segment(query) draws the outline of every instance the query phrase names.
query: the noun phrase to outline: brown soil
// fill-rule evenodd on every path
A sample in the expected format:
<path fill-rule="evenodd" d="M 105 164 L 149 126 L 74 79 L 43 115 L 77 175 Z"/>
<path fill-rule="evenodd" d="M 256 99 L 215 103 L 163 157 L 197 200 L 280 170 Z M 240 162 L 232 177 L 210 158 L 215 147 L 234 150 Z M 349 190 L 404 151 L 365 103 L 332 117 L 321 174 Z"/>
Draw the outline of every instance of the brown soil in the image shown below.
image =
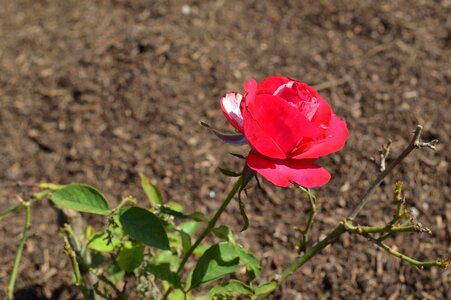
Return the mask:
<path fill-rule="evenodd" d="M 0 9 L 0 182 L 0 210 L 15 202 L 14 193 L 27 194 L 28 190 L 8 185 L 18 181 L 32 183 L 47 181 L 61 183 L 82 182 L 97 186 L 113 202 L 129 194 L 144 198 L 139 186 L 139 172 L 145 172 L 159 184 L 167 199 L 184 203 L 189 208 L 212 214 L 232 183 L 218 172 L 218 166 L 238 170 L 241 162 L 226 153 L 247 150 L 225 146 L 199 125 L 200 119 L 222 129 L 230 129 L 219 107 L 218 100 L 226 91 L 241 91 L 244 80 L 251 76 L 259 79 L 281 73 L 317 86 L 338 114 L 349 122 L 350 136 L 346 148 L 323 161 L 333 175 L 331 184 L 316 190 L 322 206 L 311 237 L 316 241 L 344 217 L 377 172 L 370 158 L 389 137 L 394 140 L 392 152 L 397 154 L 407 142 L 417 122 L 425 126 L 425 139 L 440 138 L 438 152 L 416 151 L 389 177 L 359 218 L 361 224 L 381 224 L 389 220 L 394 205 L 390 202 L 394 181 L 405 181 L 407 204 L 418 209 L 420 222 L 432 229 L 433 235 L 400 235 L 392 242 L 407 254 L 422 259 L 447 257 L 451 252 L 451 214 L 449 170 L 451 125 L 449 100 L 451 72 L 451 2 L 447 0 L 375 1 L 330 1 L 329 6 L 321 6 L 319 1 L 225 1 L 144 1 L 111 0 L 107 1 L 31 1 L 3 0 Z M 451 272 L 437 269 L 420 270 L 394 259 L 359 237 L 346 235 L 295 274 L 272 298 L 283 299 L 450 299 Z M 262 260 L 267 278 L 287 265 L 295 256 L 294 248 L 299 238 L 293 226 L 303 226 L 308 208 L 305 197 L 292 189 L 277 189 L 265 183 L 268 194 L 252 188 L 246 203 L 251 223 L 249 230 L 237 235 L 240 241 L 255 251 Z M 45 201 L 36 205 L 32 213 L 33 225 L 20 270 L 17 299 L 68 299 L 77 294 L 71 286 L 70 264 L 63 253 L 54 210 Z M 0 223 L 0 298 L 3 299 L 23 221 L 23 213 Z M 221 221 L 239 228 L 240 216 L 235 202 Z"/>

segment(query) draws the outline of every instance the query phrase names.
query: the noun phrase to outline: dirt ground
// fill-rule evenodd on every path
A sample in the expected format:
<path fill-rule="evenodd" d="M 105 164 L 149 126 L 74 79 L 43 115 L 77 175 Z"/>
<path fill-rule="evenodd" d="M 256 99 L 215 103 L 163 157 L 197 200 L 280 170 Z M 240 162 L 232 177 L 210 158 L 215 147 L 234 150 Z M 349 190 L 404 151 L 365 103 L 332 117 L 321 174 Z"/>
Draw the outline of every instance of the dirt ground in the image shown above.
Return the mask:
<path fill-rule="evenodd" d="M 82 182 L 97 186 L 113 203 L 132 193 L 144 200 L 139 184 L 139 172 L 144 172 L 158 183 L 167 199 L 184 203 L 186 207 L 212 214 L 233 182 L 218 172 L 218 166 L 239 170 L 241 162 L 226 153 L 231 151 L 245 153 L 246 147 L 225 146 L 199 125 L 200 119 L 221 129 L 231 129 L 222 114 L 217 100 L 227 91 L 242 91 L 242 84 L 249 76 L 260 80 L 269 75 L 286 75 L 314 85 L 349 124 L 350 137 L 343 151 L 322 160 L 333 176 L 330 184 L 315 190 L 322 205 L 311 238 L 317 240 L 337 224 L 349 211 L 378 172 L 370 159 L 388 138 L 393 139 L 392 153 L 399 153 L 406 144 L 415 125 L 419 123 L 425 126 L 425 139 L 439 138 L 438 151 L 416 151 L 388 178 L 358 219 L 359 224 L 382 224 L 390 219 L 394 206 L 391 201 L 394 181 L 405 181 L 407 202 L 418 214 L 418 220 L 433 231 L 432 235 L 400 235 L 390 242 L 409 255 L 425 260 L 448 257 L 451 253 L 451 214 L 449 170 L 451 125 L 449 100 L 451 73 L 451 0 L 373 1 L 332 1 L 325 7 L 319 1 L 161 0 L 157 1 L 21 0 L 0 0 L 0 210 L 16 202 L 14 194 L 29 192 L 26 188 L 13 186 L 17 182 L 35 183 L 45 181 L 59 183 Z M 293 275 L 271 299 L 451 299 L 451 274 L 450 270 L 420 270 L 394 259 L 359 237 L 345 235 Z M 292 189 L 279 189 L 264 183 L 267 194 L 251 187 L 246 203 L 251 224 L 248 230 L 238 235 L 238 239 L 257 253 L 262 260 L 266 279 L 294 260 L 299 235 L 292 227 L 305 225 L 308 207 L 305 197 Z M 71 286 L 70 263 L 63 253 L 54 210 L 45 200 L 33 208 L 31 236 L 26 246 L 17 287 L 17 299 L 71 299 L 77 296 Z M 0 223 L 0 299 L 4 299 L 7 282 L 23 223 L 23 212 Z M 240 228 L 240 215 L 234 202 L 220 221 Z M 94 217 L 90 223 L 102 222 Z"/>

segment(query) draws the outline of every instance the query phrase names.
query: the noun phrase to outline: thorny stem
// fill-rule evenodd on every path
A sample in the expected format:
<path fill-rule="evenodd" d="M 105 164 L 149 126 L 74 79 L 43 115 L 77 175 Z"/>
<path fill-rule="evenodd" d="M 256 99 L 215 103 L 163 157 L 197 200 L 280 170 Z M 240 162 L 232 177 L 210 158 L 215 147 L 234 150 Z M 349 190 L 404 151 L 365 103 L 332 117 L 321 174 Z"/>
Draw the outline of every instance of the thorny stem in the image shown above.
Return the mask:
<path fill-rule="evenodd" d="M 420 142 L 420 138 L 423 127 L 421 125 L 417 125 L 414 135 L 411 141 L 407 147 L 386 169 L 386 170 L 379 174 L 379 176 L 375 180 L 370 187 L 362 197 L 357 205 L 351 213 L 348 218 L 350 220 L 354 220 L 369 200 L 369 197 L 380 184 L 387 175 L 400 163 L 410 154 L 413 150 L 425 147 L 435 150 L 435 146 L 438 142 L 436 139 L 428 143 L 424 143 Z"/>
<path fill-rule="evenodd" d="M 64 250 L 67 256 L 70 258 L 74 272 L 75 278 L 75 282 L 76 286 L 82 286 L 82 278 L 80 270 L 76 256 L 75 250 L 71 245 L 67 236 L 65 236 L 64 239 Z"/>
<path fill-rule="evenodd" d="M 22 205 L 26 207 L 25 223 L 20 242 L 17 250 L 11 275 L 8 287 L 8 292 L 7 294 L 8 300 L 14 300 L 14 289 L 17 277 L 20 262 L 23 252 L 24 247 L 28 236 L 28 232 L 31 226 L 31 210 L 30 203 L 25 203 L 20 205 Z"/>
<path fill-rule="evenodd" d="M 313 223 L 313 222 L 318 210 L 318 206 L 315 204 L 316 200 L 309 192 L 308 195 L 310 206 L 310 211 L 308 216 L 307 223 L 305 229 L 301 231 L 302 236 L 300 242 L 299 246 L 298 253 L 301 253 L 305 251 L 307 247 L 308 239 Z"/>
<path fill-rule="evenodd" d="M 1 221 L 5 218 L 10 214 L 16 211 L 22 207 L 23 205 L 23 203 L 19 203 L 19 204 L 14 205 L 9 208 L 3 212 L 0 213 L 0 221 Z"/>
<path fill-rule="evenodd" d="M 387 245 L 381 241 L 372 237 L 372 236 L 367 233 L 360 234 L 387 252 L 392 255 L 421 269 L 425 267 L 435 267 L 446 268 L 449 264 L 450 262 L 446 260 L 428 261 L 419 261 L 415 259 L 409 257 L 401 253 Z"/>
<path fill-rule="evenodd" d="M 383 149 L 379 150 L 379 154 L 380 160 L 378 161 L 372 158 L 372 159 L 379 168 L 379 171 L 382 172 L 386 169 L 386 160 L 389 155 L 392 142 L 393 141 L 389 140 L 386 145 L 382 146 L 382 148 Z"/>
<path fill-rule="evenodd" d="M 95 271 L 84 258 L 80 252 L 80 244 L 71 227 L 69 224 L 65 224 L 63 228 L 65 235 L 65 250 L 68 249 L 66 252 L 71 259 L 76 279 L 78 275 L 80 279 L 76 281 L 80 284 L 80 287 L 84 287 L 85 291 L 82 290 L 83 293 L 87 292 L 87 296 L 89 293 L 83 283 L 83 276 L 81 273 L 80 266 L 84 273 L 87 271 L 97 277 L 97 279 L 113 289 L 117 296 L 121 295 L 121 291 L 117 288 L 115 284 L 112 282 L 105 276 L 96 272 Z"/>
<path fill-rule="evenodd" d="M 64 236 L 64 249 L 65 253 L 69 256 L 74 272 L 75 278 L 75 285 L 79 287 L 83 295 L 84 299 L 89 299 L 94 298 L 90 295 L 92 295 L 88 290 L 84 284 L 79 265 L 77 258 L 76 250 L 70 241 L 70 234 L 67 230 L 66 232 L 65 230 L 66 236 Z"/>
<path fill-rule="evenodd" d="M 340 224 L 322 240 L 318 242 L 306 251 L 303 255 L 299 257 L 289 266 L 283 271 L 278 281 L 278 286 L 283 282 L 292 274 L 303 265 L 313 257 L 338 238 L 342 234 L 347 231 L 346 230 L 343 225 Z"/>
<path fill-rule="evenodd" d="M 420 141 L 420 138 L 423 127 L 421 125 L 417 125 L 412 139 L 409 144 L 399 156 L 381 173 L 377 177 L 365 193 L 360 199 L 356 207 L 352 210 L 347 219 L 352 222 L 369 201 L 369 197 L 380 184 L 387 175 L 410 154 L 413 150 L 425 147 L 435 150 L 435 147 L 438 142 L 436 139 L 426 143 Z M 318 242 L 309 249 L 301 256 L 297 258 L 294 262 L 283 271 L 280 277 L 277 281 L 278 285 L 285 281 L 288 277 L 313 257 L 347 231 L 343 224 L 339 224 L 336 228 L 331 231 L 325 238 Z"/>
<path fill-rule="evenodd" d="M 228 205 L 235 195 L 239 190 L 242 185 L 243 181 L 243 174 L 236 182 L 231 191 L 227 195 L 219 209 L 208 223 L 207 226 L 200 235 L 192 246 L 188 250 L 184 256 L 177 270 L 177 274 L 181 273 L 185 265 L 195 250 L 212 230 L 215 227 L 216 223 Z M 172 291 L 172 288 L 169 288 L 163 297 L 163 299 L 167 299 L 167 298 Z"/>
<path fill-rule="evenodd" d="M 354 226 L 349 220 L 345 220 L 340 224 L 344 225 L 345 229 L 350 233 L 365 234 L 380 233 L 384 233 L 391 234 L 405 232 L 424 232 L 431 233 L 430 229 L 424 227 L 420 224 L 408 224 L 392 227 L 394 226 Z"/>
<path fill-rule="evenodd" d="M 17 195 L 18 199 L 19 197 L 20 203 L 17 204 L 12 206 L 6 210 L 0 213 L 0 222 L 12 213 L 18 210 L 22 207 L 25 206 L 25 202 L 18 196 Z M 41 200 L 47 196 L 49 192 L 49 191 L 45 189 L 41 191 L 32 196 L 31 200 L 27 202 L 30 205 L 40 200 Z"/>
<path fill-rule="evenodd" d="M 379 241 L 383 241 L 395 235 L 397 233 L 393 232 L 389 232 L 383 235 L 378 238 Z M 410 224 L 411 224 L 412 220 L 410 219 L 404 222 L 400 225 L 399 225 L 400 227 L 407 226 Z M 431 232 L 429 228 L 423 227 L 424 231 L 428 233 L 429 234 L 431 234 Z"/>
<path fill-rule="evenodd" d="M 388 225 L 390 226 L 394 226 L 401 219 L 408 215 L 408 211 L 404 209 L 405 199 L 402 194 L 402 182 L 397 182 L 396 184 L 394 196 L 396 204 L 397 204 L 396 210 L 392 220 Z"/>
<path fill-rule="evenodd" d="M 211 231 L 214 227 L 219 218 L 234 196 L 241 186 L 243 180 L 242 175 L 237 181 L 230 192 L 228 194 L 220 207 L 211 220 L 209 221 L 207 226 L 197 239 L 195 243 L 191 246 L 184 256 L 178 268 L 177 272 L 179 275 L 189 258 L 200 244 Z"/>

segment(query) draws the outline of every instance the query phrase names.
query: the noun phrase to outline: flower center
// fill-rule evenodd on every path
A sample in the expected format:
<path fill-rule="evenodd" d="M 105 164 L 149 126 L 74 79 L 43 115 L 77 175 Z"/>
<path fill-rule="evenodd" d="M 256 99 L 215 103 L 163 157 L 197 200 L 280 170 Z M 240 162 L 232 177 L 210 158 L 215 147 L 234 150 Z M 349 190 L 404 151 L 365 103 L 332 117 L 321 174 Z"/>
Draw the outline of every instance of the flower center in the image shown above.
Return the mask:
<path fill-rule="evenodd" d="M 319 106 L 317 98 L 312 96 L 309 91 L 304 88 L 299 87 L 295 82 L 291 81 L 282 85 L 275 91 L 273 95 L 281 97 L 289 103 L 296 108 L 309 120 L 311 120 L 315 114 Z"/>

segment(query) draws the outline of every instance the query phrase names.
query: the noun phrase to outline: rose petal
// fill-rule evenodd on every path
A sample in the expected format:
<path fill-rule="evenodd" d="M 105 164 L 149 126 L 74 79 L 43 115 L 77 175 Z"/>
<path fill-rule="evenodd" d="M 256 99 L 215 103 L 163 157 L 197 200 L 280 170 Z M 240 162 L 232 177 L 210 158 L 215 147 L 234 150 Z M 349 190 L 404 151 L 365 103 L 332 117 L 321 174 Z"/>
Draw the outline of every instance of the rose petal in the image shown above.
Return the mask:
<path fill-rule="evenodd" d="M 243 123 L 243 119 L 241 111 L 240 106 L 242 99 L 242 95 L 238 93 L 227 93 L 226 96 L 222 97 L 220 101 L 220 104 L 223 112 L 233 127 L 239 131 L 242 132 Z"/>
<path fill-rule="evenodd" d="M 255 79 L 251 78 L 244 84 L 244 90 L 246 91 L 245 98 L 245 104 L 248 105 L 254 101 L 257 91 L 257 83 Z"/>
<path fill-rule="evenodd" d="M 324 132 L 324 138 L 317 140 L 313 139 L 309 141 L 302 141 L 301 146 L 295 151 L 291 155 L 292 158 L 297 159 L 307 159 L 318 158 L 337 151 L 341 149 L 345 144 L 347 138 L 349 134 L 345 121 L 333 114 L 328 125 Z"/>
<path fill-rule="evenodd" d="M 258 85 L 257 94 L 274 94 L 274 93 L 281 85 L 285 84 L 290 81 L 293 81 L 289 78 L 284 76 L 270 76 L 265 79 L 259 84 Z"/>
<path fill-rule="evenodd" d="M 260 153 L 273 158 L 283 158 L 270 155 L 261 151 L 259 147 L 261 140 L 259 135 L 263 132 L 271 138 L 279 146 L 283 153 L 288 153 L 299 144 L 299 141 L 304 137 L 315 137 L 318 133 L 318 129 L 303 115 L 293 106 L 280 97 L 265 94 L 258 95 L 252 103 L 248 105 L 246 109 L 252 117 L 247 119 L 245 114 L 244 123 L 244 134 L 252 146 Z M 255 121 L 259 124 L 259 129 L 258 133 L 253 131 Z M 250 138 L 249 136 L 257 136 Z"/>
<path fill-rule="evenodd" d="M 326 184 L 330 179 L 330 173 L 325 169 L 317 165 L 312 164 L 307 160 L 298 160 L 288 159 L 284 160 L 272 159 L 253 152 L 248 155 L 246 159 L 247 164 L 250 168 L 258 173 L 273 184 L 282 187 L 287 187 L 291 185 L 291 182 L 294 182 L 301 186 L 308 188 L 312 188 Z"/>
<path fill-rule="evenodd" d="M 319 106 L 315 114 L 311 120 L 313 123 L 319 127 L 323 127 L 325 125 L 330 123 L 330 121 L 332 114 L 332 110 L 327 102 L 322 98 L 318 94 L 318 98 L 317 98 Z"/>
<path fill-rule="evenodd" d="M 260 125 L 252 116 L 246 108 L 243 111 L 244 122 L 243 124 L 244 134 L 251 147 L 257 151 L 262 154 L 270 157 L 283 159 L 287 157 L 284 152 L 280 148 L 274 140 L 264 131 Z"/>

